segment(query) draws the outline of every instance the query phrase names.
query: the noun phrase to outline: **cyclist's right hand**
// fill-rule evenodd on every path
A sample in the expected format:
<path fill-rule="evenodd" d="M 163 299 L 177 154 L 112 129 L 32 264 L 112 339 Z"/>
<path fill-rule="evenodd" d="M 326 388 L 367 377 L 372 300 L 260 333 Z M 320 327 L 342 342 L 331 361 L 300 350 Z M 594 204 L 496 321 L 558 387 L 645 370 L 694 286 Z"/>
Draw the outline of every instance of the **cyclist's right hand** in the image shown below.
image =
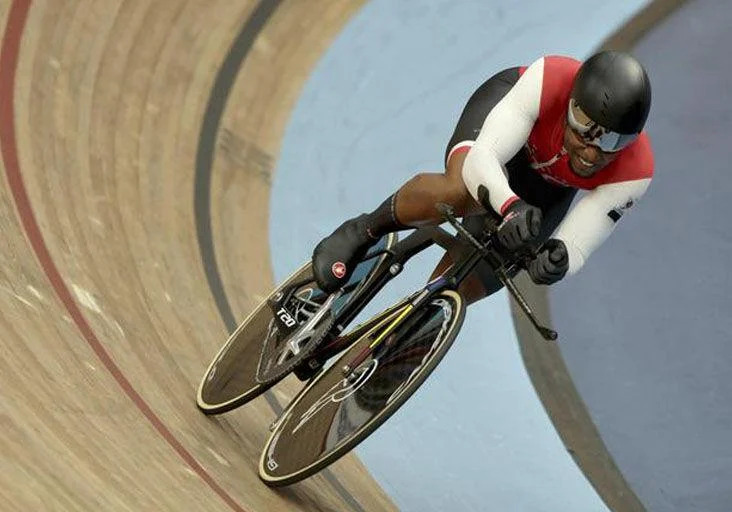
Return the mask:
<path fill-rule="evenodd" d="M 534 239 L 539 235 L 542 221 L 542 213 L 540 209 L 531 205 L 520 199 L 518 199 L 511 204 L 504 213 L 503 220 L 498 228 L 497 236 L 502 245 L 511 250 L 515 250 L 523 246 Z"/>
<path fill-rule="evenodd" d="M 366 254 L 369 248 L 379 240 L 371 237 L 367 231 L 368 227 L 365 222 L 366 214 L 346 221 L 337 228 L 332 234 L 320 241 L 313 251 L 312 262 L 314 276 L 320 289 L 327 293 L 332 293 L 346 284 L 357 264 Z"/>

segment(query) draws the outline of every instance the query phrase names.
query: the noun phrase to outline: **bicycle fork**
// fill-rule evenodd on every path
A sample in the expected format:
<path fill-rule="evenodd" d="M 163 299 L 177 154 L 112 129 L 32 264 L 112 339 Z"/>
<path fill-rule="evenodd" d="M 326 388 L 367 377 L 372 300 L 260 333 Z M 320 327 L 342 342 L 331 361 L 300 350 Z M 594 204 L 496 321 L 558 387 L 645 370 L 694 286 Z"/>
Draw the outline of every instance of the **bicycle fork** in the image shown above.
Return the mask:
<path fill-rule="evenodd" d="M 432 296 L 435 291 L 444 288 L 447 280 L 444 276 L 440 276 L 431 282 L 412 299 L 404 308 L 380 333 L 369 345 L 365 347 L 347 364 L 342 367 L 342 372 L 345 377 L 350 379 L 355 376 L 352 372 L 361 365 L 374 351 L 379 346 L 392 334 L 399 324 L 413 312 L 418 307 Z"/>

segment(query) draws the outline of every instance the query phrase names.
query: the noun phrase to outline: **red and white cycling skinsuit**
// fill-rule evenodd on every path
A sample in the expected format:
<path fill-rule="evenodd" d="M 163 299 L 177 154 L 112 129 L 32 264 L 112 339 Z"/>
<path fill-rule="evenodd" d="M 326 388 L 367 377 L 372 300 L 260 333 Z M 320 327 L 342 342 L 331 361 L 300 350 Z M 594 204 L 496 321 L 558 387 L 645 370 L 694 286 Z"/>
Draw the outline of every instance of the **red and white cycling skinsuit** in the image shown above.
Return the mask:
<path fill-rule="evenodd" d="M 569 255 L 569 274 L 577 273 L 592 252 L 606 240 L 625 211 L 635 204 L 646 191 L 652 178 L 654 167 L 653 155 L 648 135 L 644 132 L 631 144 L 622 150 L 615 160 L 589 178 L 583 178 L 571 170 L 567 153 L 563 146 L 567 109 L 574 78 L 582 63 L 569 57 L 547 56 L 536 61 L 522 71 L 520 78 L 507 94 L 489 113 L 476 140 L 458 144 L 451 151 L 470 149 L 463 166 L 463 179 L 470 193 L 478 200 L 477 187 L 482 184 L 489 189 L 491 205 L 495 211 L 502 213 L 517 197 L 509 186 L 503 167 L 523 146 L 527 148 L 532 168 L 546 180 L 555 184 L 587 191 L 572 207 L 552 236 L 565 242 Z"/>

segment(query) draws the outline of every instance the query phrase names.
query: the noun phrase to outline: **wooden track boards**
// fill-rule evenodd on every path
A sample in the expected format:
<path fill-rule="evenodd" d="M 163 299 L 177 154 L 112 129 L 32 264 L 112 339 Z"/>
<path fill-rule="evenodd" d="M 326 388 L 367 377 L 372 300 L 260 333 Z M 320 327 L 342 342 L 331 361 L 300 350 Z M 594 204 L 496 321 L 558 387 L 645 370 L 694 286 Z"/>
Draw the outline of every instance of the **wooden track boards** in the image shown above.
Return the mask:
<path fill-rule="evenodd" d="M 203 268 L 194 208 L 196 161 L 202 123 L 217 73 L 236 36 L 258 7 L 252 0 L 103 0 L 33 0 L 22 28 L 17 17 L 28 1 L 4 2 L 0 7 L 7 56 L 13 36 L 20 41 L 12 84 L 14 115 L 1 111 L 4 186 L 0 187 L 0 224 L 4 241 L 0 253 L 0 391 L 1 510 L 247 510 L 390 510 L 395 508 L 353 455 L 334 465 L 331 478 L 320 475 L 282 491 L 269 490 L 256 477 L 256 466 L 273 410 L 264 398 L 226 416 L 206 418 L 197 411 L 194 400 L 197 381 L 228 333 Z M 240 320 L 272 284 L 267 229 L 270 176 L 290 110 L 315 61 L 362 2 L 290 1 L 281 1 L 262 26 L 238 72 L 220 120 L 211 172 L 210 215 L 216 262 L 233 315 Z M 275 398 L 282 404 L 296 387 L 291 380 L 277 389 Z"/>

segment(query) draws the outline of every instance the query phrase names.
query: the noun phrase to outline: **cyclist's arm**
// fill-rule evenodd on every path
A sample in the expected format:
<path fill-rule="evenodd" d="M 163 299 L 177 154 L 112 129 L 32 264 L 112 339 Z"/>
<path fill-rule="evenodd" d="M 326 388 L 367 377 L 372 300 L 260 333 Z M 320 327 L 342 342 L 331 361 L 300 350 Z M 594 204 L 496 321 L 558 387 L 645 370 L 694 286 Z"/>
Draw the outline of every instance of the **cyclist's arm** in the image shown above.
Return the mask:
<path fill-rule="evenodd" d="M 624 213 L 640 199 L 650 184 L 651 178 L 602 185 L 588 193 L 577 202 L 558 227 L 553 237 L 562 240 L 567 248 L 569 259 L 568 275 L 575 274 L 583 265 L 592 252 L 600 246 L 609 236 Z"/>
<path fill-rule="evenodd" d="M 521 148 L 526 142 L 539 115 L 544 67 L 544 59 L 540 58 L 529 66 L 517 82 L 489 113 L 475 142 L 465 160 L 462 172 L 464 182 L 471 195 L 480 203 L 478 195 L 478 186 L 483 185 L 488 189 L 490 203 L 495 211 L 502 214 L 504 209 L 517 197 L 510 187 L 502 168 Z"/>

